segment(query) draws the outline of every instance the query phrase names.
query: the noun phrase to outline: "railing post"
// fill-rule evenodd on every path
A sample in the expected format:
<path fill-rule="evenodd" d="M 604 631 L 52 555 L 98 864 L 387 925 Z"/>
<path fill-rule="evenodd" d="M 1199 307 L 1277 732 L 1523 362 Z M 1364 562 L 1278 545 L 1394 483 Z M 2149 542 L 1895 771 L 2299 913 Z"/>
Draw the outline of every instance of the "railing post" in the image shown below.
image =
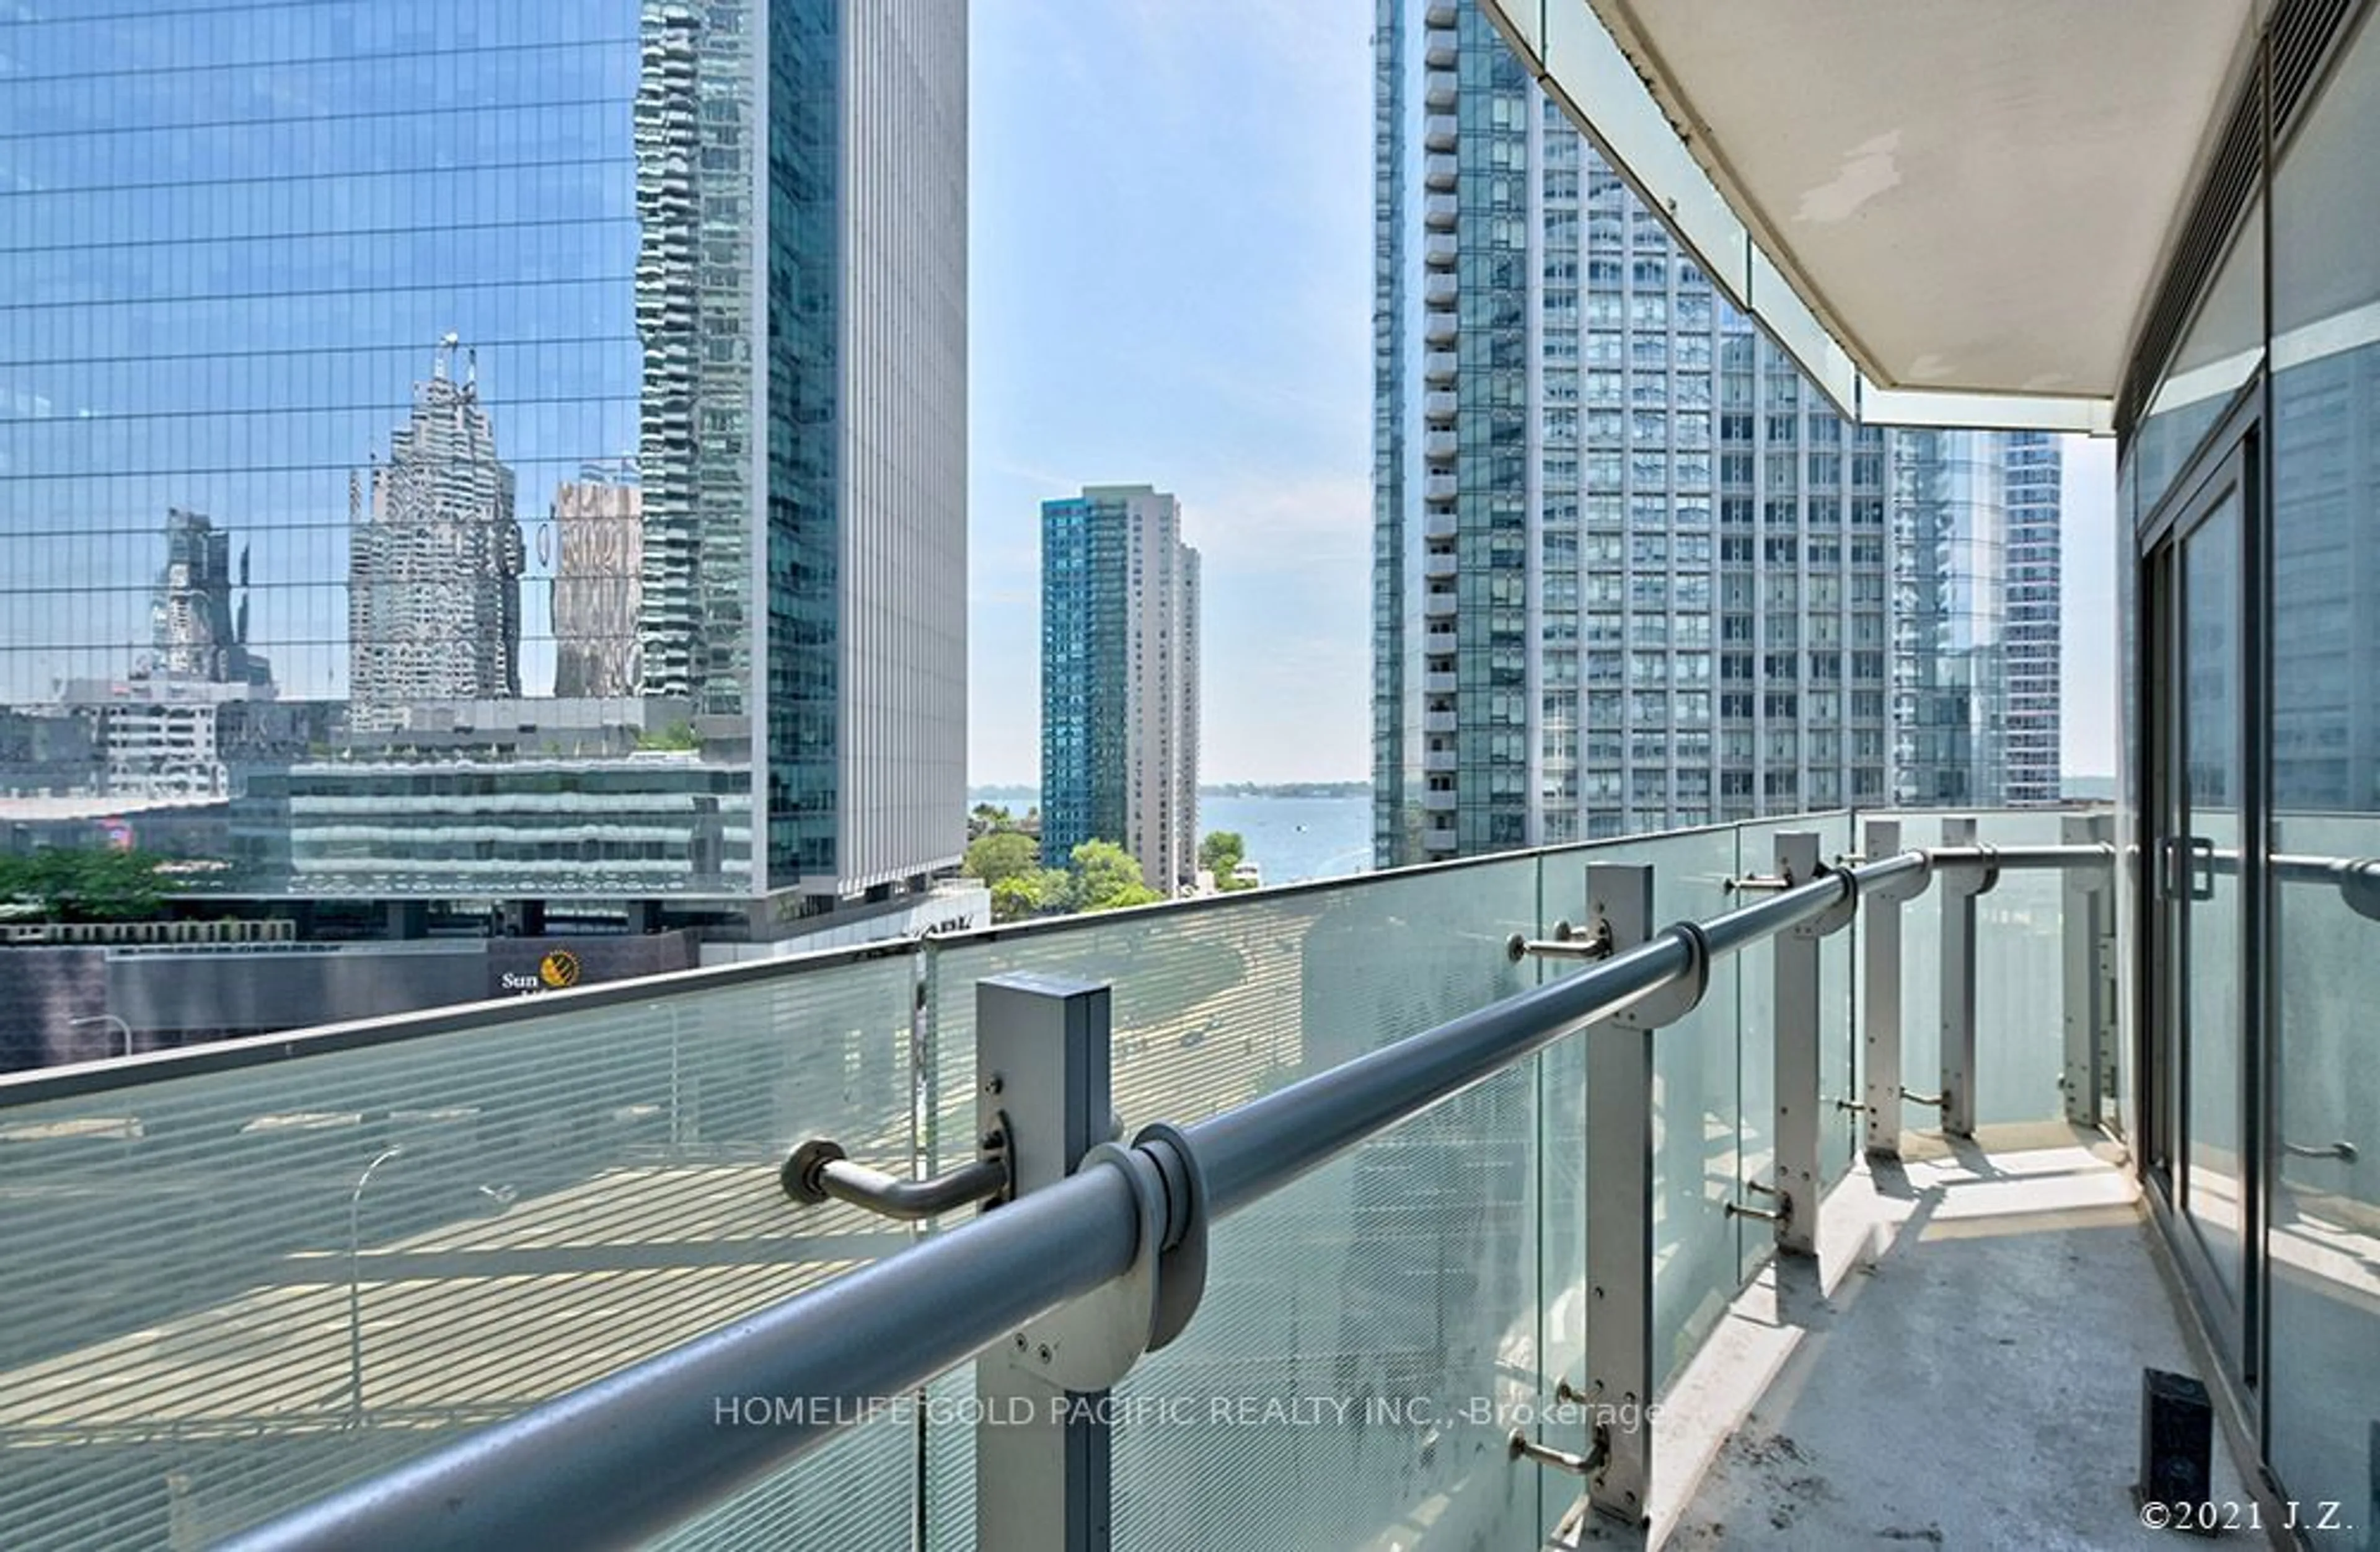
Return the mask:
<path fill-rule="evenodd" d="M 978 1135 L 1006 1133 L 1015 1195 L 1056 1185 L 1072 1174 L 1087 1151 L 1108 1140 L 1112 1122 L 1110 1095 L 1110 993 L 1105 986 L 1053 976 L 1013 973 L 977 983 L 977 1070 Z M 1042 1371 L 1050 1358 L 1021 1333 L 1012 1342 L 985 1354 L 977 1364 L 976 1538 L 983 1552 L 1100 1552 L 1111 1545 L 1111 1434 L 1102 1405 L 1068 1405 L 1069 1394 Z"/>
<path fill-rule="evenodd" d="M 2070 868 L 2065 871 L 2062 906 L 2064 1073 L 2065 1111 L 2070 1123 L 2096 1127 L 2106 1097 L 2101 1085 L 2104 1054 L 2111 1038 L 2111 982 L 2106 961 L 2112 940 L 2112 859 L 2107 869 Z M 2114 818 L 2107 815 L 2074 815 L 2061 820 L 2061 841 L 2069 845 L 2112 842 Z"/>
<path fill-rule="evenodd" d="M 1815 1255 L 1821 1180 L 1819 1158 L 1819 940 L 1828 929 L 1824 918 L 1782 933 L 1773 942 L 1774 1002 L 1773 1075 L 1775 1150 L 1774 1182 L 1779 1206 L 1775 1239 L 1780 1253 Z M 1818 874 L 1819 837 L 1815 831 L 1784 831 L 1774 838 L 1776 873 L 1798 885 L 1812 881 Z"/>
<path fill-rule="evenodd" d="M 1597 1520 L 1626 1529 L 1645 1522 L 1650 1478 L 1652 1424 L 1646 1413 L 1659 1378 L 1653 1367 L 1654 1031 L 1662 1020 L 1625 1013 L 1587 1032 L 1586 1186 L 1587 1402 L 1604 1426 L 1601 1469 L 1590 1477 L 1588 1496 Z M 1586 873 L 1590 915 L 1608 926 L 1614 953 L 1636 947 L 1653 935 L 1654 872 L 1648 865 L 1588 863 Z"/>
<path fill-rule="evenodd" d="M 1940 982 L 1940 1046 L 1942 1124 L 1946 1135 L 1972 1138 L 1975 1127 L 1976 1016 L 1975 953 L 1976 948 L 1976 895 L 1988 886 L 1988 870 L 1962 867 L 1946 871 L 1942 880 Z M 1946 848 L 1972 848 L 1977 843 L 1977 820 L 1972 817 L 1945 817 L 1941 821 L 1941 845 Z"/>
<path fill-rule="evenodd" d="M 1901 901 L 1880 894 L 1864 903 L 1863 1025 L 1864 1149 L 1870 1158 L 1891 1158 L 1899 1156 L 1903 1084 L 1901 1015 Z M 1901 852 L 1901 824 L 1896 819 L 1871 819 L 1864 822 L 1862 851 L 1869 860 L 1880 860 Z"/>

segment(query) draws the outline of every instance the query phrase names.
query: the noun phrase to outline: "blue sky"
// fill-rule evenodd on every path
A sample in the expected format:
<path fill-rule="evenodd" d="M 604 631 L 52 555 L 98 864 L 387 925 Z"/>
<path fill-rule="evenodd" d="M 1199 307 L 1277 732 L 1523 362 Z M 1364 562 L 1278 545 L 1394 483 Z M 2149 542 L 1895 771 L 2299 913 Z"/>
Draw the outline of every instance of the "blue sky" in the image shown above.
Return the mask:
<path fill-rule="evenodd" d="M 1211 780 L 1360 779 L 1369 765 L 1370 6 L 1347 0 L 1298 6 L 1258 0 L 984 0 L 971 9 L 971 780 L 1038 779 L 1038 503 L 1090 483 L 1152 482 L 1183 501 L 1185 539 L 1202 551 L 1206 593 L 1203 772 Z"/>
<path fill-rule="evenodd" d="M 971 780 L 979 783 L 1038 779 L 1038 503 L 1091 483 L 1149 482 L 1182 498 L 1185 538 L 1204 552 L 1203 773 L 1208 781 L 1361 779 L 1369 769 L 1371 137 L 1370 5 L 1353 0 L 982 0 L 971 8 Z M 2111 443 L 2069 445 L 2068 770 L 2113 770 Z"/>

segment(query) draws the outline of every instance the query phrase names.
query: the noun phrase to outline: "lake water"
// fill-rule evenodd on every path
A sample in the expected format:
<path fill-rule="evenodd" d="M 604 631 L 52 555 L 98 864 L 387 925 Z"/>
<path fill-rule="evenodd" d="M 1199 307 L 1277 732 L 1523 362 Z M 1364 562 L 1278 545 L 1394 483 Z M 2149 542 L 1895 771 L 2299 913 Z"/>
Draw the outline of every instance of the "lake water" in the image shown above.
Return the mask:
<path fill-rule="evenodd" d="M 1372 821 L 1369 797 L 1295 797 L 1202 795 L 1199 805 L 1200 836 L 1215 831 L 1235 831 L 1245 839 L 1246 857 L 1257 865 L 1267 885 L 1345 876 L 1369 870 L 1372 865 Z"/>
<path fill-rule="evenodd" d="M 1235 796 L 1207 794 L 1200 796 L 1199 835 L 1220 830 L 1238 831 L 1245 842 L 1245 855 L 1257 865 L 1268 885 L 1347 876 L 1369 870 L 1372 865 L 1371 806 L 1369 796 L 1332 797 Z M 1028 789 L 991 789 L 988 798 L 1021 814 L 1036 801 Z M 970 792 L 969 804 L 988 800 L 985 794 Z"/>

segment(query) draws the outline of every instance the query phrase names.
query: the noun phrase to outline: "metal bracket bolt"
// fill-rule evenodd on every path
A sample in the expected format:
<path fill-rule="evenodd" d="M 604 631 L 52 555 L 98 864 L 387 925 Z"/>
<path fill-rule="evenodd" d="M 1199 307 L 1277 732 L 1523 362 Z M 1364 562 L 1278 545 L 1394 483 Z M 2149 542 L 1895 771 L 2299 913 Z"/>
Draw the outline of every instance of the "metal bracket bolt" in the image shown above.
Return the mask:
<path fill-rule="evenodd" d="M 903 1179 L 852 1162 L 840 1144 L 823 1137 L 806 1141 L 790 1153 L 779 1170 L 779 1185 L 787 1198 L 799 1206 L 818 1206 L 836 1199 L 895 1220 L 913 1221 L 931 1218 L 974 1203 L 993 1205 L 1010 1198 L 1013 1183 L 1009 1139 L 1004 1123 L 983 1137 L 978 1161 L 925 1181 Z"/>
<path fill-rule="evenodd" d="M 1511 1459 L 1517 1461 L 1524 1459 L 1576 1475 L 1590 1476 L 1600 1471 L 1610 1455 L 1609 1425 L 1597 1425 L 1591 1431 L 1591 1445 L 1587 1452 L 1579 1455 L 1531 1441 L 1521 1428 L 1514 1428 L 1508 1437 L 1508 1452 Z"/>
<path fill-rule="evenodd" d="M 1530 940 L 1516 932 L 1507 940 L 1507 957 L 1515 963 L 1527 956 L 1592 960 L 1606 960 L 1615 952 L 1610 923 L 1599 917 L 1585 928 L 1576 928 L 1567 922 L 1557 922 L 1552 940 Z"/>
<path fill-rule="evenodd" d="M 1792 1202 L 1778 1187 L 1756 1182 L 1745 1182 L 1746 1190 L 1779 1199 L 1779 1206 L 1774 1208 L 1755 1207 L 1733 1200 L 1725 1204 L 1725 1216 L 1731 1218 L 1745 1218 L 1776 1224 L 1790 1223 L 1792 1214 Z"/>

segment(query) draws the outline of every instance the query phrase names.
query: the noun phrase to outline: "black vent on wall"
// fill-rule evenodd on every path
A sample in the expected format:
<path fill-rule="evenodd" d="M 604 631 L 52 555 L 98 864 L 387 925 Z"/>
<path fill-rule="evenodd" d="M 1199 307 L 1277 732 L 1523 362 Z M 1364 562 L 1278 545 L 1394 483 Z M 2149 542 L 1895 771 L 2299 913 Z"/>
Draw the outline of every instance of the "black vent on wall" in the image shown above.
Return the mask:
<path fill-rule="evenodd" d="M 2260 186 L 2263 158 L 2262 68 L 2252 69 L 2229 118 L 2135 349 L 2117 407 L 2118 425 L 2129 441 L 2198 299 L 2219 261 L 2240 213 Z"/>
<path fill-rule="evenodd" d="M 2204 287 L 2212 275 L 2239 215 L 2261 186 L 2265 124 L 2270 122 L 2277 144 L 2310 100 L 2332 46 L 2366 0 L 2279 0 L 2269 21 L 2258 61 L 2235 106 L 2132 358 L 2117 406 L 2117 422 L 2127 440 L 2131 436 Z M 2270 120 L 2263 111 L 2267 86 L 2270 95 Z"/>
<path fill-rule="evenodd" d="M 2286 134 L 2318 73 L 2331 43 L 2356 6 L 2356 0 L 2283 0 L 2273 19 L 2268 32 L 2274 120 L 2277 140 Z"/>

